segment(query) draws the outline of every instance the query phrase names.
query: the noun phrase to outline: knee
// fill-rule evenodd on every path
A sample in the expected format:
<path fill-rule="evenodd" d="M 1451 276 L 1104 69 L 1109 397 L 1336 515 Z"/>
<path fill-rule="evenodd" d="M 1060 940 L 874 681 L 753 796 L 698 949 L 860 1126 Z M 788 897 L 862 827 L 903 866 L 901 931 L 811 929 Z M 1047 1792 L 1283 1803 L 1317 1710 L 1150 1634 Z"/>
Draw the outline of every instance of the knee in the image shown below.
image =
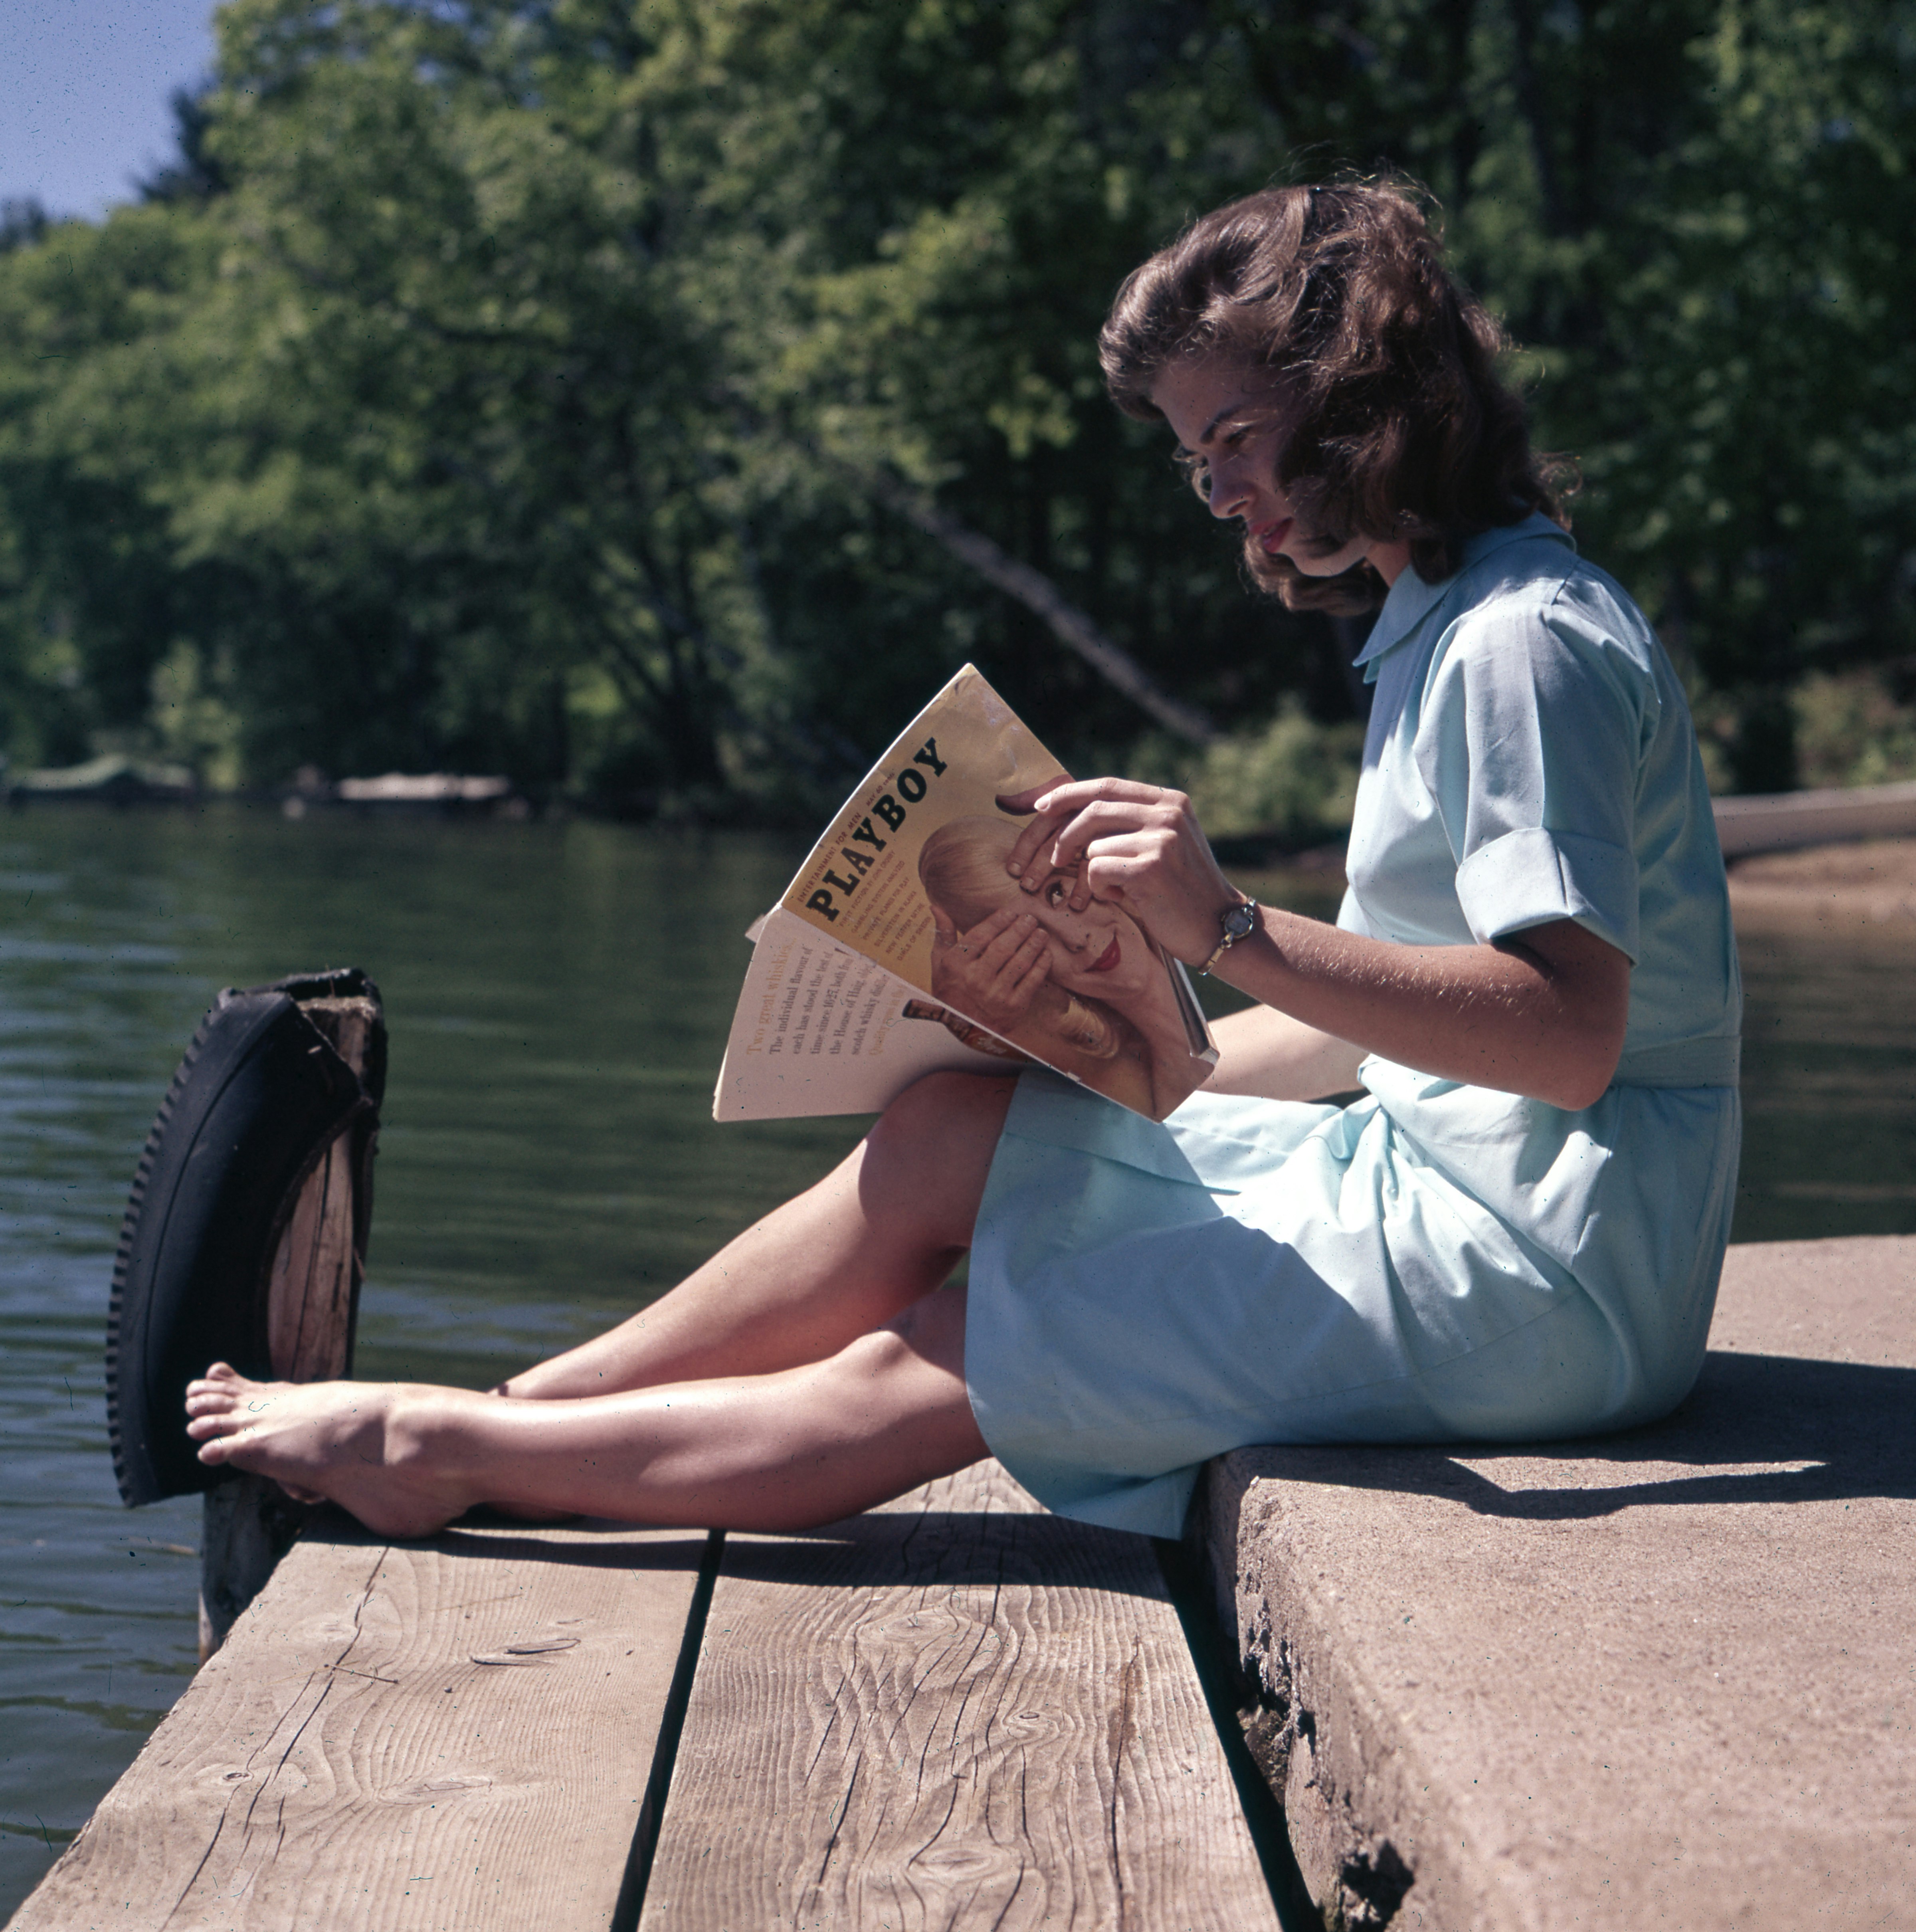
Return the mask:
<path fill-rule="evenodd" d="M 873 1392 L 884 1388 L 907 1392 L 964 1385 L 967 1297 L 964 1287 L 949 1284 L 918 1299 L 892 1321 L 850 1343 L 830 1365 L 835 1373 L 854 1381 L 869 1400 Z"/>
<path fill-rule="evenodd" d="M 1014 1078 L 946 1072 L 925 1076 L 907 1088 L 888 1107 L 867 1136 L 859 1179 L 859 1191 L 870 1208 L 905 1213 L 937 1222 L 949 1246 L 967 1246 L 991 1162 L 1011 1100 Z"/>
<path fill-rule="evenodd" d="M 1016 1076 L 944 1071 L 924 1075 L 901 1092 L 882 1114 L 874 1133 L 916 1138 L 928 1136 L 943 1141 L 972 1126 L 988 1126 L 994 1142 L 1009 1106 Z"/>

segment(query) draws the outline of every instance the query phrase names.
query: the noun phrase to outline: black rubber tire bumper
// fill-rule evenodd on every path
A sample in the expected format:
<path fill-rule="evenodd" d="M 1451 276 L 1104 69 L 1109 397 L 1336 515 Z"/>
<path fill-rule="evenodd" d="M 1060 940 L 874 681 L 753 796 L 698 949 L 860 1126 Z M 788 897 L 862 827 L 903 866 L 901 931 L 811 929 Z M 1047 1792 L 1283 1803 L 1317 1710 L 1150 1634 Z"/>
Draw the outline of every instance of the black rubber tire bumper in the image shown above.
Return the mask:
<path fill-rule="evenodd" d="M 358 1076 L 300 1007 L 302 999 L 368 998 L 378 1011 L 378 990 L 363 972 L 352 970 L 295 976 L 266 987 L 223 992 L 197 1030 L 164 1098 L 136 1169 L 114 1272 L 106 1354 L 108 1420 L 114 1467 L 122 1496 L 129 1505 L 208 1490 L 225 1474 L 199 1463 L 184 1428 L 187 1383 L 219 1359 L 256 1378 L 269 1376 L 266 1289 L 272 1261 L 301 1185 L 342 1133 L 352 1136 L 355 1252 L 363 1257 L 371 1208 L 370 1166 L 385 1076 L 385 1030 L 377 1022 L 364 1074 Z"/>

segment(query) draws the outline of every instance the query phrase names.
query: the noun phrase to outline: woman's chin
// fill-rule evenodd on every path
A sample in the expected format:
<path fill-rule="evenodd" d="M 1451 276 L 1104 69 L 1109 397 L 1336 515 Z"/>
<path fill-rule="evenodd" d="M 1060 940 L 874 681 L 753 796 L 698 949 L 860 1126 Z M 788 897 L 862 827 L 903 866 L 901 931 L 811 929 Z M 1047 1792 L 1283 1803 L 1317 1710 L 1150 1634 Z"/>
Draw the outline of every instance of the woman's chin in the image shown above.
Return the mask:
<path fill-rule="evenodd" d="M 1100 971 L 1083 970 L 1074 976 L 1066 989 L 1078 995 L 1097 998 L 1106 1004 L 1120 1008 L 1135 1000 L 1147 990 L 1147 982 L 1126 962 L 1116 968 Z"/>

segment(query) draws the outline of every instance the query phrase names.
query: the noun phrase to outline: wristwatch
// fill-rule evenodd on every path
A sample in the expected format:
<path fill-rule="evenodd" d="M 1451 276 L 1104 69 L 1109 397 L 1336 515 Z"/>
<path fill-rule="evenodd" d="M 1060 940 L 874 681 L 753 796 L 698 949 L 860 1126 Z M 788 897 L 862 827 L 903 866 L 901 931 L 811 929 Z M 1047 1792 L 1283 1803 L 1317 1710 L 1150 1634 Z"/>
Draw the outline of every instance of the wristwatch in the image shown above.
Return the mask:
<path fill-rule="evenodd" d="M 1219 944 L 1198 970 L 1201 976 L 1208 976 L 1225 952 L 1239 940 L 1248 937 L 1257 927 L 1258 901 L 1247 898 L 1219 915 L 1221 936 Z"/>

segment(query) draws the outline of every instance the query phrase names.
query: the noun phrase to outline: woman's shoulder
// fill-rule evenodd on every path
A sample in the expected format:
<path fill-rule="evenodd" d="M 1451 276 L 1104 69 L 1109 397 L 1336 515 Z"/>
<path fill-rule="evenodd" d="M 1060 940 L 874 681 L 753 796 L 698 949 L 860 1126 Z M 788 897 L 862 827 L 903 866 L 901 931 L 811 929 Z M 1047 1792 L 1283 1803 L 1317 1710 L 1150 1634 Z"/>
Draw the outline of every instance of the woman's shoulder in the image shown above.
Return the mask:
<path fill-rule="evenodd" d="M 1646 744 L 1681 703 L 1681 687 L 1646 620 L 1622 586 L 1562 542 L 1522 542 L 1504 545 L 1450 611 L 1422 674 L 1416 705 L 1420 738 L 1552 735 L 1586 731 L 1600 718 L 1609 720 L 1639 745 Z"/>
<path fill-rule="evenodd" d="M 1612 577 L 1577 554 L 1565 541 L 1538 537 L 1505 544 L 1459 577 L 1459 596 L 1441 642 L 1438 656 L 1462 668 L 1488 656 L 1504 660 L 1517 655 L 1538 665 L 1550 662 L 1583 662 L 1613 675 L 1654 681 L 1662 653 L 1651 627 L 1633 598 Z"/>

